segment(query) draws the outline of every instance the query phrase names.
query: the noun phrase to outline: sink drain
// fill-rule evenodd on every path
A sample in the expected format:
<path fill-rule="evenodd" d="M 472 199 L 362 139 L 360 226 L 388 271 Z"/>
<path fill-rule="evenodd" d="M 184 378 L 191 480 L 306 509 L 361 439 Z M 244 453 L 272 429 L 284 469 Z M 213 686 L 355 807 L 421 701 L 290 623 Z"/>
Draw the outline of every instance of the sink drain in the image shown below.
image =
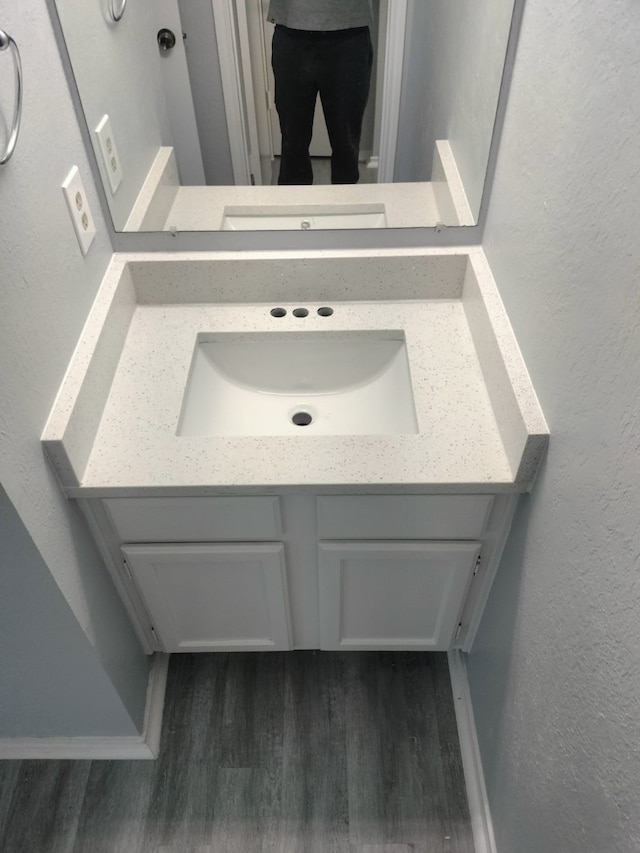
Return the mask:
<path fill-rule="evenodd" d="M 312 423 L 313 418 L 308 412 L 304 411 L 299 411 L 294 414 L 291 419 L 292 423 L 298 426 L 306 426 Z"/>

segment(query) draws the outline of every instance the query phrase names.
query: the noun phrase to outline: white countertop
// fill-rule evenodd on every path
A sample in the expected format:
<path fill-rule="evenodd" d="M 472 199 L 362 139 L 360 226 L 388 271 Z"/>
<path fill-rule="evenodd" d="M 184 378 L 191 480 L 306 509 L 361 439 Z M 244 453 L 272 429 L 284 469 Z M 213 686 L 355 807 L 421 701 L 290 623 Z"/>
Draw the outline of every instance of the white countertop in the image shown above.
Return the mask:
<path fill-rule="evenodd" d="M 378 184 L 273 187 L 269 186 L 225 187 L 222 193 L 218 187 L 179 187 L 162 230 L 175 228 L 179 231 L 202 230 L 218 230 L 222 228 L 223 217 L 227 208 L 245 208 L 246 213 L 255 208 L 259 212 L 264 212 L 265 206 L 276 205 L 284 209 L 300 207 L 302 218 L 309 205 L 320 205 L 345 210 L 351 205 L 378 204 L 383 197 L 387 227 L 428 227 L 445 220 L 445 216 L 440 212 L 432 185 L 424 183 L 401 183 L 386 185 L 382 194 Z M 450 217 L 446 222 L 452 225 Z"/>
<path fill-rule="evenodd" d="M 365 182 L 344 185 L 258 186 L 180 186 L 174 153 L 171 147 L 160 148 L 126 225 L 125 231 L 155 231 L 160 230 L 195 231 L 223 229 L 223 217 L 230 209 L 247 214 L 253 211 L 263 217 L 269 207 L 273 213 L 296 212 L 302 220 L 310 215 L 310 207 L 318 207 L 336 213 L 354 212 L 353 208 L 366 207 L 384 211 L 387 228 L 432 227 L 440 223 L 447 225 L 474 225 L 475 219 L 469 207 L 450 144 L 443 140 L 436 142 L 431 181 L 382 184 Z"/>
<path fill-rule="evenodd" d="M 497 297 L 490 292 L 491 282 L 476 283 L 490 274 L 480 251 L 462 276 L 461 253 L 451 252 L 450 299 L 443 288 L 439 256 L 404 250 L 396 253 L 408 293 L 414 285 L 408 279 L 439 270 L 432 288 L 439 298 L 368 301 L 331 300 L 289 302 L 149 301 L 145 262 L 160 264 L 159 256 L 120 256 L 108 273 L 42 438 L 68 496 L 201 494 L 310 489 L 317 491 L 469 492 L 525 491 L 530 486 L 546 439 L 546 426 L 500 305 L 492 305 L 493 322 L 501 326 L 486 347 L 477 340 L 487 330 L 486 303 Z M 417 434 L 316 436 L 305 433 L 288 436 L 179 436 L 176 432 L 197 336 L 202 333 L 309 332 L 343 332 L 402 330 L 405 336 L 419 429 Z M 295 264 L 316 265 L 316 274 L 332 277 L 328 257 L 296 258 L 293 252 L 288 260 L 293 284 L 300 273 Z M 214 256 L 184 258 L 202 272 L 200 286 L 190 282 L 193 298 L 209 279 L 206 270 L 221 269 Z M 180 257 L 173 254 L 172 288 L 179 290 Z M 276 304 L 288 309 L 285 318 L 273 318 L 269 310 Z M 335 311 L 329 318 L 316 315 L 317 308 L 328 303 Z M 297 307 L 308 307 L 309 316 L 297 319 L 290 312 Z M 166 290 L 159 284 L 157 298 L 168 298 Z M 258 295 L 247 283 L 246 298 Z M 389 252 L 380 252 L 380 261 L 389 262 Z M 480 293 L 489 286 L 489 300 Z"/>
<path fill-rule="evenodd" d="M 289 304 L 286 318 L 272 318 L 269 305 L 139 306 L 135 311 L 117 372 L 83 480 L 83 486 L 121 487 L 154 486 L 287 486 L 307 484 L 387 484 L 472 481 L 491 483 L 512 478 L 461 304 L 436 300 L 422 303 L 337 303 L 331 317 L 318 317 L 312 304 L 309 317 L 298 319 L 290 314 L 297 304 Z M 275 332 L 389 330 L 405 332 L 419 434 L 340 436 L 177 436 L 176 431 L 197 334 L 206 333 L 271 330 Z"/>

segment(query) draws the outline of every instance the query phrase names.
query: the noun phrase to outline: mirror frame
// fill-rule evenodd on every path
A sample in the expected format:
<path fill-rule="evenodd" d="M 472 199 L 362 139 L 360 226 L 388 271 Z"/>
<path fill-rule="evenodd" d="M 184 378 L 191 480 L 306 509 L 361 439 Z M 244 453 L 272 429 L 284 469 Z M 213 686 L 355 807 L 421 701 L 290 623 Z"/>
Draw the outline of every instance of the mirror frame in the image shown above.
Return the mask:
<path fill-rule="evenodd" d="M 237 251 L 301 250 L 346 249 L 365 250 L 422 247 L 447 247 L 477 245 L 481 243 L 486 221 L 518 43 L 526 0 L 515 0 L 509 33 L 478 219 L 475 226 L 445 226 L 368 229 L 353 229 L 310 231 L 171 231 L 125 232 L 115 231 L 93 146 L 56 6 L 54 0 L 45 0 L 70 93 L 103 215 L 108 227 L 112 247 L 116 252 Z"/>

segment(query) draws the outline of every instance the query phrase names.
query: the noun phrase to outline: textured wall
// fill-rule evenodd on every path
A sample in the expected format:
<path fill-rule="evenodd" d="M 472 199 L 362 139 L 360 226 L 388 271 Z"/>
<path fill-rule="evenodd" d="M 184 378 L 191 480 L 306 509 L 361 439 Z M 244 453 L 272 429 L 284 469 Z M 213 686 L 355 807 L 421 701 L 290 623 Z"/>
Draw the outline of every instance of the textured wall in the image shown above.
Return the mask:
<path fill-rule="evenodd" d="M 450 141 L 472 211 L 477 216 L 480 204 L 514 0 L 460 0 L 450 3 L 439 0 L 410 0 L 405 48 L 407 59 L 402 88 L 399 141 L 396 159 L 396 181 L 430 180 L 435 140 L 446 139 Z"/>
<path fill-rule="evenodd" d="M 212 6 L 210 0 L 178 0 L 183 29 L 187 36 L 185 46 L 206 179 L 207 185 L 233 185 L 233 175 L 222 87 Z"/>
<path fill-rule="evenodd" d="M 124 16 L 118 24 L 109 21 L 106 11 L 111 0 L 55 0 L 88 125 L 94 140 L 93 131 L 105 113 L 109 115 L 123 170 L 123 181 L 113 196 L 107 183 L 105 189 L 116 230 L 122 230 L 160 146 L 169 146 L 173 144 L 167 111 L 156 36 L 158 27 L 151 7 L 145 2 L 129 2 Z"/>
<path fill-rule="evenodd" d="M 123 705 L 115 700 L 113 686 L 59 589 L 6 493 L 0 486 L 0 573 L 2 580 L 0 607 L 0 738 L 15 737 L 76 736 L 90 734 L 136 734 L 135 729 Z"/>
<path fill-rule="evenodd" d="M 111 247 L 98 204 L 47 13 L 42 0 L 21 0 L 20 4 L 2 4 L 2 25 L 20 44 L 23 64 L 25 101 L 21 132 L 13 159 L 0 169 L 0 431 L 0 482 L 32 541 L 72 610 L 82 630 L 74 641 L 93 649 L 93 667 L 103 667 L 113 683 L 111 702 L 116 716 L 123 701 L 136 724 L 141 723 L 146 689 L 147 663 L 78 509 L 64 498 L 42 451 L 39 439 L 56 394 L 111 255 Z M 80 169 L 99 232 L 86 258 L 82 258 L 60 186 L 72 164 Z M 47 660 L 32 656 L 33 669 L 20 675 L 34 684 L 47 684 Z M 5 613 L 12 611 L 22 633 L 28 634 L 30 616 L 22 612 L 19 596 L 4 601 Z M 1 644 L 0 655 L 4 667 L 20 670 L 20 657 L 10 644 Z M 0 71 L 0 112 L 6 122 L 6 85 L 11 76 Z M 43 729 L 49 725 L 45 690 L 40 708 Z M 83 690 L 84 679 L 78 670 L 75 689 Z M 83 719 L 84 733 L 94 724 L 92 718 Z M 20 566 L 20 552 L 14 547 L 12 560 Z M 69 691 L 69 705 L 72 709 L 77 698 Z M 38 626 L 33 625 L 33 638 L 42 636 Z M 25 551 L 25 561 L 34 559 L 31 551 Z M 59 601 L 51 604 L 62 614 Z"/>
<path fill-rule="evenodd" d="M 629 0 L 597 0 L 587 3 L 528 0 L 485 235 L 485 248 L 552 433 L 549 455 L 532 497 L 522 503 L 468 666 L 486 777 L 500 853 L 629 853 L 640 850 L 640 246 L 638 235 L 640 208 L 640 62 L 640 5 Z"/>

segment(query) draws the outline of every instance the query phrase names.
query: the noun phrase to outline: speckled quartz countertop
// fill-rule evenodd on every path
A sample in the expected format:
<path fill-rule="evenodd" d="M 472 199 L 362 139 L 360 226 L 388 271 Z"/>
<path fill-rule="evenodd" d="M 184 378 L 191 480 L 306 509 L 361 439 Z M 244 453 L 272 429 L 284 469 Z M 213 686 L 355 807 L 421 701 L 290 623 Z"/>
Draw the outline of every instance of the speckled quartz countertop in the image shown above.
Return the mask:
<path fill-rule="evenodd" d="M 42 438 L 66 492 L 71 496 L 203 494 L 313 488 L 317 491 L 471 492 L 524 491 L 530 486 L 547 438 L 547 429 L 482 252 L 474 251 L 397 250 L 374 253 L 331 253 L 266 255 L 114 256 Z M 196 340 L 202 334 L 273 332 L 279 334 L 309 332 L 340 335 L 345 332 L 395 331 L 405 336 L 419 432 L 411 434 L 377 435 L 205 436 L 176 434 Z M 317 316 L 317 307 L 329 304 L 335 311 L 330 317 Z M 274 304 L 288 309 L 285 317 L 275 318 L 269 313 Z M 293 317 L 292 308 L 308 307 L 308 317 Z M 367 299 L 353 300 L 354 285 Z M 301 298 L 284 300 L 295 291 Z"/>
<path fill-rule="evenodd" d="M 469 207 L 452 150 L 448 140 L 436 141 L 431 181 L 382 184 L 366 181 L 348 185 L 274 186 L 180 186 L 173 148 L 160 148 L 124 231 L 170 230 L 185 231 L 217 230 L 232 226 L 223 222 L 226 213 L 258 215 L 263 218 L 268 211 L 275 215 L 294 214 L 302 220 L 322 211 L 337 214 L 372 212 L 383 212 L 387 227 L 432 227 L 439 223 L 450 225 L 475 225 L 475 218 Z M 277 227 L 272 219 L 269 228 Z M 245 221 L 241 227 L 249 227 Z"/>
<path fill-rule="evenodd" d="M 224 214 L 228 209 L 263 212 L 269 203 L 274 204 L 273 187 L 227 187 L 223 194 L 210 187 L 179 187 L 162 229 L 174 227 L 181 231 L 198 230 L 217 230 L 221 228 Z M 384 189 L 384 208 L 387 227 L 412 227 L 429 226 L 441 221 L 454 224 L 440 211 L 432 185 L 423 183 L 391 184 Z M 380 190 L 377 184 L 278 187 L 277 203 L 280 209 L 299 210 L 301 220 L 311 204 L 348 210 L 350 205 L 376 205 L 380 200 Z"/>

